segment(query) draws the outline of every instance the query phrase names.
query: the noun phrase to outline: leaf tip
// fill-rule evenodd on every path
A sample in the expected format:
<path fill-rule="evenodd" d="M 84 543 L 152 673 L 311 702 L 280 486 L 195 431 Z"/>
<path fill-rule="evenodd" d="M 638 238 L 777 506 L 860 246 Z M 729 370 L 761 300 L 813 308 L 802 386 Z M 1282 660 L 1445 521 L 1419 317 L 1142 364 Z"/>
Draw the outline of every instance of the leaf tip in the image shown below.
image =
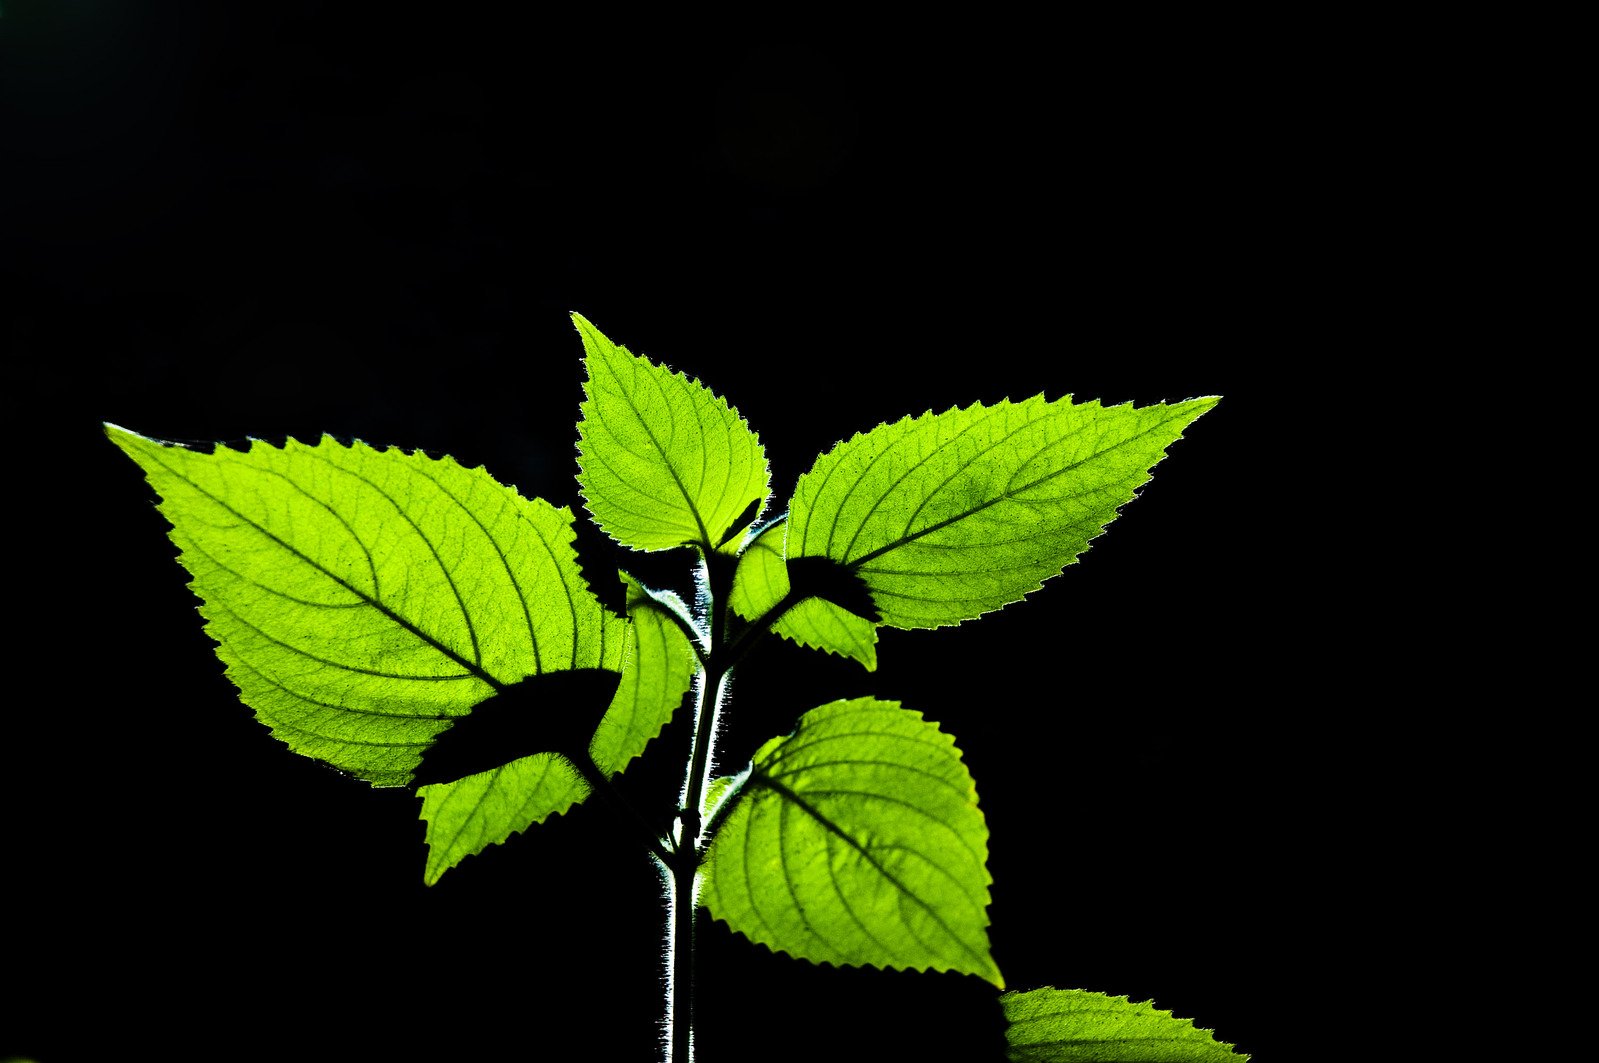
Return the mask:
<path fill-rule="evenodd" d="M 142 441 L 159 445 L 171 445 L 166 441 L 146 436 L 134 430 L 107 421 L 101 423 L 103 431 L 107 438 L 121 447 L 125 448 L 130 444 Z"/>

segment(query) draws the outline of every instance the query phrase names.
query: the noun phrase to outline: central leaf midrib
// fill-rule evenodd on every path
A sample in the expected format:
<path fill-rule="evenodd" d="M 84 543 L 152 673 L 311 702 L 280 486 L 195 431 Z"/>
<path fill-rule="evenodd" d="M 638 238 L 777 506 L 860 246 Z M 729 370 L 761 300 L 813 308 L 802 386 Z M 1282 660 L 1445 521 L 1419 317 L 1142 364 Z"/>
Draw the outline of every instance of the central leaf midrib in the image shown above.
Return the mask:
<path fill-rule="evenodd" d="M 455 600 L 473 649 L 473 660 L 476 667 L 482 669 L 482 653 L 474 623 L 453 573 L 444 561 L 432 539 L 411 514 L 382 487 L 358 470 L 348 468 L 313 450 L 307 449 L 306 454 L 334 470 L 354 478 L 364 484 L 394 508 L 395 512 L 409 525 L 433 557 Z M 332 506 L 302 488 L 298 484 L 279 473 L 289 485 L 334 514 Z"/>
<path fill-rule="evenodd" d="M 621 383 L 620 375 L 608 359 L 603 359 L 618 385 L 624 400 L 655 448 L 684 501 L 685 506 L 693 517 L 706 551 L 712 550 L 711 538 L 697 506 L 689 494 L 669 455 L 656 436 L 649 422 L 633 399 L 631 391 Z M 671 401 L 662 390 L 661 397 L 669 413 L 671 412 Z"/>
<path fill-rule="evenodd" d="M 794 791 L 779 781 L 758 773 L 750 781 L 767 788 L 802 810 L 826 830 L 835 835 L 858 852 L 862 858 L 903 895 L 925 911 L 959 948 L 975 961 L 978 969 L 987 972 L 992 962 L 976 951 L 950 927 L 940 914 L 904 884 L 846 831 Z"/>
<path fill-rule="evenodd" d="M 471 674 L 500 691 L 504 685 L 479 665 L 474 664 L 378 600 L 369 595 L 294 546 L 267 529 L 165 461 L 153 456 L 154 460 L 176 479 L 223 509 L 292 555 L 370 605 L 384 616 L 411 633 L 465 669 Z M 307 497 L 333 512 L 326 504 L 285 478 L 288 483 Z M 370 553 L 361 543 L 363 552 Z"/>
<path fill-rule="evenodd" d="M 840 562 L 847 568 L 853 570 L 888 552 L 980 513 L 994 505 L 1011 499 L 1044 483 L 1073 471 L 1085 464 L 1109 454 L 1117 449 L 1142 438 L 1175 419 L 1175 414 L 1153 423 L 1123 440 L 1015 489 L 1010 489 L 967 510 L 912 533 L 906 533 L 901 537 L 854 560 Z M 1176 410 L 1176 405 L 1167 409 Z"/>
<path fill-rule="evenodd" d="M 849 554 L 872 517 L 898 487 L 930 462 L 947 447 L 953 446 L 961 439 L 988 425 L 991 420 L 1009 410 L 1009 403 L 1004 403 L 983 410 L 978 418 L 963 426 L 952 436 L 944 440 L 939 440 L 932 450 L 907 466 L 891 484 L 879 491 L 861 518 L 843 551 L 845 557 Z M 862 473 L 839 504 L 840 513 L 856 489 L 880 460 L 888 456 L 902 443 L 915 440 L 916 434 L 913 430 L 893 439 Z M 911 521 L 931 497 L 972 464 L 970 459 L 958 465 L 955 472 L 925 497 L 912 516 Z M 1009 434 L 1006 439 L 1024 430 L 1035 422 L 1026 420 L 1022 425 Z M 829 551 L 837 524 L 836 516 L 828 540 Z M 986 449 L 992 449 L 1001 443 L 997 441 L 990 443 Z"/>
<path fill-rule="evenodd" d="M 339 670 L 372 676 L 376 678 L 424 682 L 439 682 L 473 679 L 493 683 L 477 671 L 469 669 L 457 675 L 408 675 L 403 673 L 387 672 L 334 660 L 320 656 L 271 634 L 243 617 L 239 612 L 226 602 L 219 599 L 214 604 L 229 614 L 235 622 L 253 632 L 263 639 L 292 654 Z M 455 658 L 455 662 L 467 668 L 463 660 Z"/>

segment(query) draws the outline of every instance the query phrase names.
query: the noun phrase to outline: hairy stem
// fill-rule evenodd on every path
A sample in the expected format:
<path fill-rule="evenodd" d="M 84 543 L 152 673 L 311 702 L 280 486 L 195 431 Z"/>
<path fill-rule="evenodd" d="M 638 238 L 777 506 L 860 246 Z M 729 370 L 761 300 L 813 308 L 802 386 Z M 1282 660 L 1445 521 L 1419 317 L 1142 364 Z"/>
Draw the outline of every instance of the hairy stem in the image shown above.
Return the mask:
<path fill-rule="evenodd" d="M 671 855 L 671 911 L 669 919 L 668 999 L 667 1014 L 669 1063 L 691 1063 L 693 1056 L 694 990 L 694 946 L 698 915 L 697 873 L 707 838 L 703 818 L 704 789 L 713 761 L 715 738 L 731 672 L 728 656 L 727 603 L 737 558 L 714 551 L 707 543 L 701 554 L 699 606 L 710 632 L 710 652 L 698 676 L 691 744 L 681 796 L 675 851 Z"/>

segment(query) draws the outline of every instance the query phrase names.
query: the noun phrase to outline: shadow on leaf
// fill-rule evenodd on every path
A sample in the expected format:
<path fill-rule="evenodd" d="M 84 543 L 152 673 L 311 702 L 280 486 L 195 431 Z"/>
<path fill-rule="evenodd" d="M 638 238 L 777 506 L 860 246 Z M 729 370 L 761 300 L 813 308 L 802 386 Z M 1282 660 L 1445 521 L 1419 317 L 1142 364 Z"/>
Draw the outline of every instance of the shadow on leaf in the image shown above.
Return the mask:
<path fill-rule="evenodd" d="M 848 611 L 876 623 L 881 617 L 865 583 L 856 573 L 830 558 L 819 556 L 805 556 L 787 559 L 787 572 L 793 592 L 800 598 L 817 597 L 833 603 Z"/>
<path fill-rule="evenodd" d="M 596 728 L 615 695 L 621 675 L 604 669 L 575 669 L 533 675 L 481 703 L 442 734 L 425 753 L 413 779 L 416 786 L 453 781 L 502 766 L 510 761 L 546 751 L 574 755 L 586 751 Z"/>

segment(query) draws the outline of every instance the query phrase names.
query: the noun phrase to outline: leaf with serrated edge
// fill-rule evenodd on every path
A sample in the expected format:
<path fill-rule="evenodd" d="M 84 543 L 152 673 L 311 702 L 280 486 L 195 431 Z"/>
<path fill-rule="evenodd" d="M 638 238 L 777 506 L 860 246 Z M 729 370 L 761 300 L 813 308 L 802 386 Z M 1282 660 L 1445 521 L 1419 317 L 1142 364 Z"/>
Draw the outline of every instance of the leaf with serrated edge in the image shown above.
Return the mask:
<path fill-rule="evenodd" d="M 1171 1012 L 1156 1009 L 1152 1002 L 1132 1003 L 1128 999 L 1085 990 L 1062 990 L 1048 987 L 1031 991 L 1005 993 L 999 998 L 1007 1025 L 1006 1033 L 1009 1063 L 1238 1063 L 1251 1057 L 1234 1051 L 1233 1045 L 1217 1041 L 1211 1031 L 1196 1028 L 1191 1020 L 1174 1018 Z"/>
<path fill-rule="evenodd" d="M 796 643 L 856 660 L 870 672 L 876 669 L 877 624 L 820 598 L 809 598 L 788 609 L 773 626 L 772 630 Z M 782 546 L 784 527 L 776 527 L 761 535 L 748 545 L 739 561 L 729 602 L 737 613 L 747 619 L 757 619 L 779 603 L 790 587 Z"/>
<path fill-rule="evenodd" d="M 863 698 L 831 703 L 805 713 L 792 735 L 767 742 L 752 759 L 749 778 L 713 842 L 702 869 L 702 901 L 713 916 L 756 942 L 807 960 L 832 964 L 971 973 L 1002 987 L 1004 982 L 991 956 L 987 938 L 990 875 L 986 868 L 988 834 L 972 780 L 950 735 L 895 703 Z"/>
<path fill-rule="evenodd" d="M 698 544 L 708 553 L 721 544 L 738 520 L 753 520 L 749 507 L 765 505 L 770 475 L 760 440 L 735 410 L 704 386 L 613 343 L 581 315 L 572 315 L 585 349 L 587 377 L 579 427 L 579 482 L 587 510 L 605 532 L 628 547 L 650 552 Z"/>
<path fill-rule="evenodd" d="M 619 687 L 590 744 L 590 754 L 601 771 L 609 775 L 622 771 L 666 725 L 692 684 L 696 668 L 695 654 L 681 628 L 662 611 L 648 591 L 630 577 L 622 576 L 627 588 L 630 626 L 627 657 Z"/>
<path fill-rule="evenodd" d="M 291 439 L 280 447 L 252 440 L 248 450 L 193 450 L 106 425 L 107 435 L 144 470 L 165 515 L 227 673 L 259 720 L 292 749 L 381 786 L 405 785 L 435 736 L 496 690 L 537 673 L 570 668 L 621 669 L 627 622 L 605 612 L 589 590 L 575 558 L 571 513 L 497 483 L 482 468 L 465 469 L 453 460 L 325 438 L 313 446 Z"/>
<path fill-rule="evenodd" d="M 419 787 L 428 851 L 424 879 L 430 886 L 466 858 L 569 809 L 587 797 L 591 789 L 564 757 L 549 753 L 518 759 L 502 768 L 450 782 Z M 625 575 L 630 619 L 621 678 L 616 692 L 591 741 L 588 751 L 596 766 L 608 776 L 621 772 L 662 731 L 691 685 L 695 669 L 694 656 L 683 631 L 660 610 L 647 590 Z"/>
<path fill-rule="evenodd" d="M 1068 397 L 1050 402 L 1042 396 L 927 414 L 881 426 L 837 445 L 800 477 L 789 510 L 786 557 L 825 556 L 848 567 L 866 583 L 884 624 L 905 629 L 953 625 L 1018 601 L 1073 562 L 1150 477 L 1150 471 L 1188 424 L 1219 402 L 1215 396 L 1134 409 L 1130 403 L 1104 408 L 1095 400 L 1074 405 Z"/>
<path fill-rule="evenodd" d="M 471 856 L 557 814 L 563 813 L 588 796 L 590 789 L 569 762 L 557 753 L 543 753 L 517 759 L 499 768 L 446 783 L 421 786 L 417 791 L 423 802 L 420 817 L 427 823 L 425 839 L 428 850 L 423 879 L 427 885 L 435 885 L 444 873 Z"/>

